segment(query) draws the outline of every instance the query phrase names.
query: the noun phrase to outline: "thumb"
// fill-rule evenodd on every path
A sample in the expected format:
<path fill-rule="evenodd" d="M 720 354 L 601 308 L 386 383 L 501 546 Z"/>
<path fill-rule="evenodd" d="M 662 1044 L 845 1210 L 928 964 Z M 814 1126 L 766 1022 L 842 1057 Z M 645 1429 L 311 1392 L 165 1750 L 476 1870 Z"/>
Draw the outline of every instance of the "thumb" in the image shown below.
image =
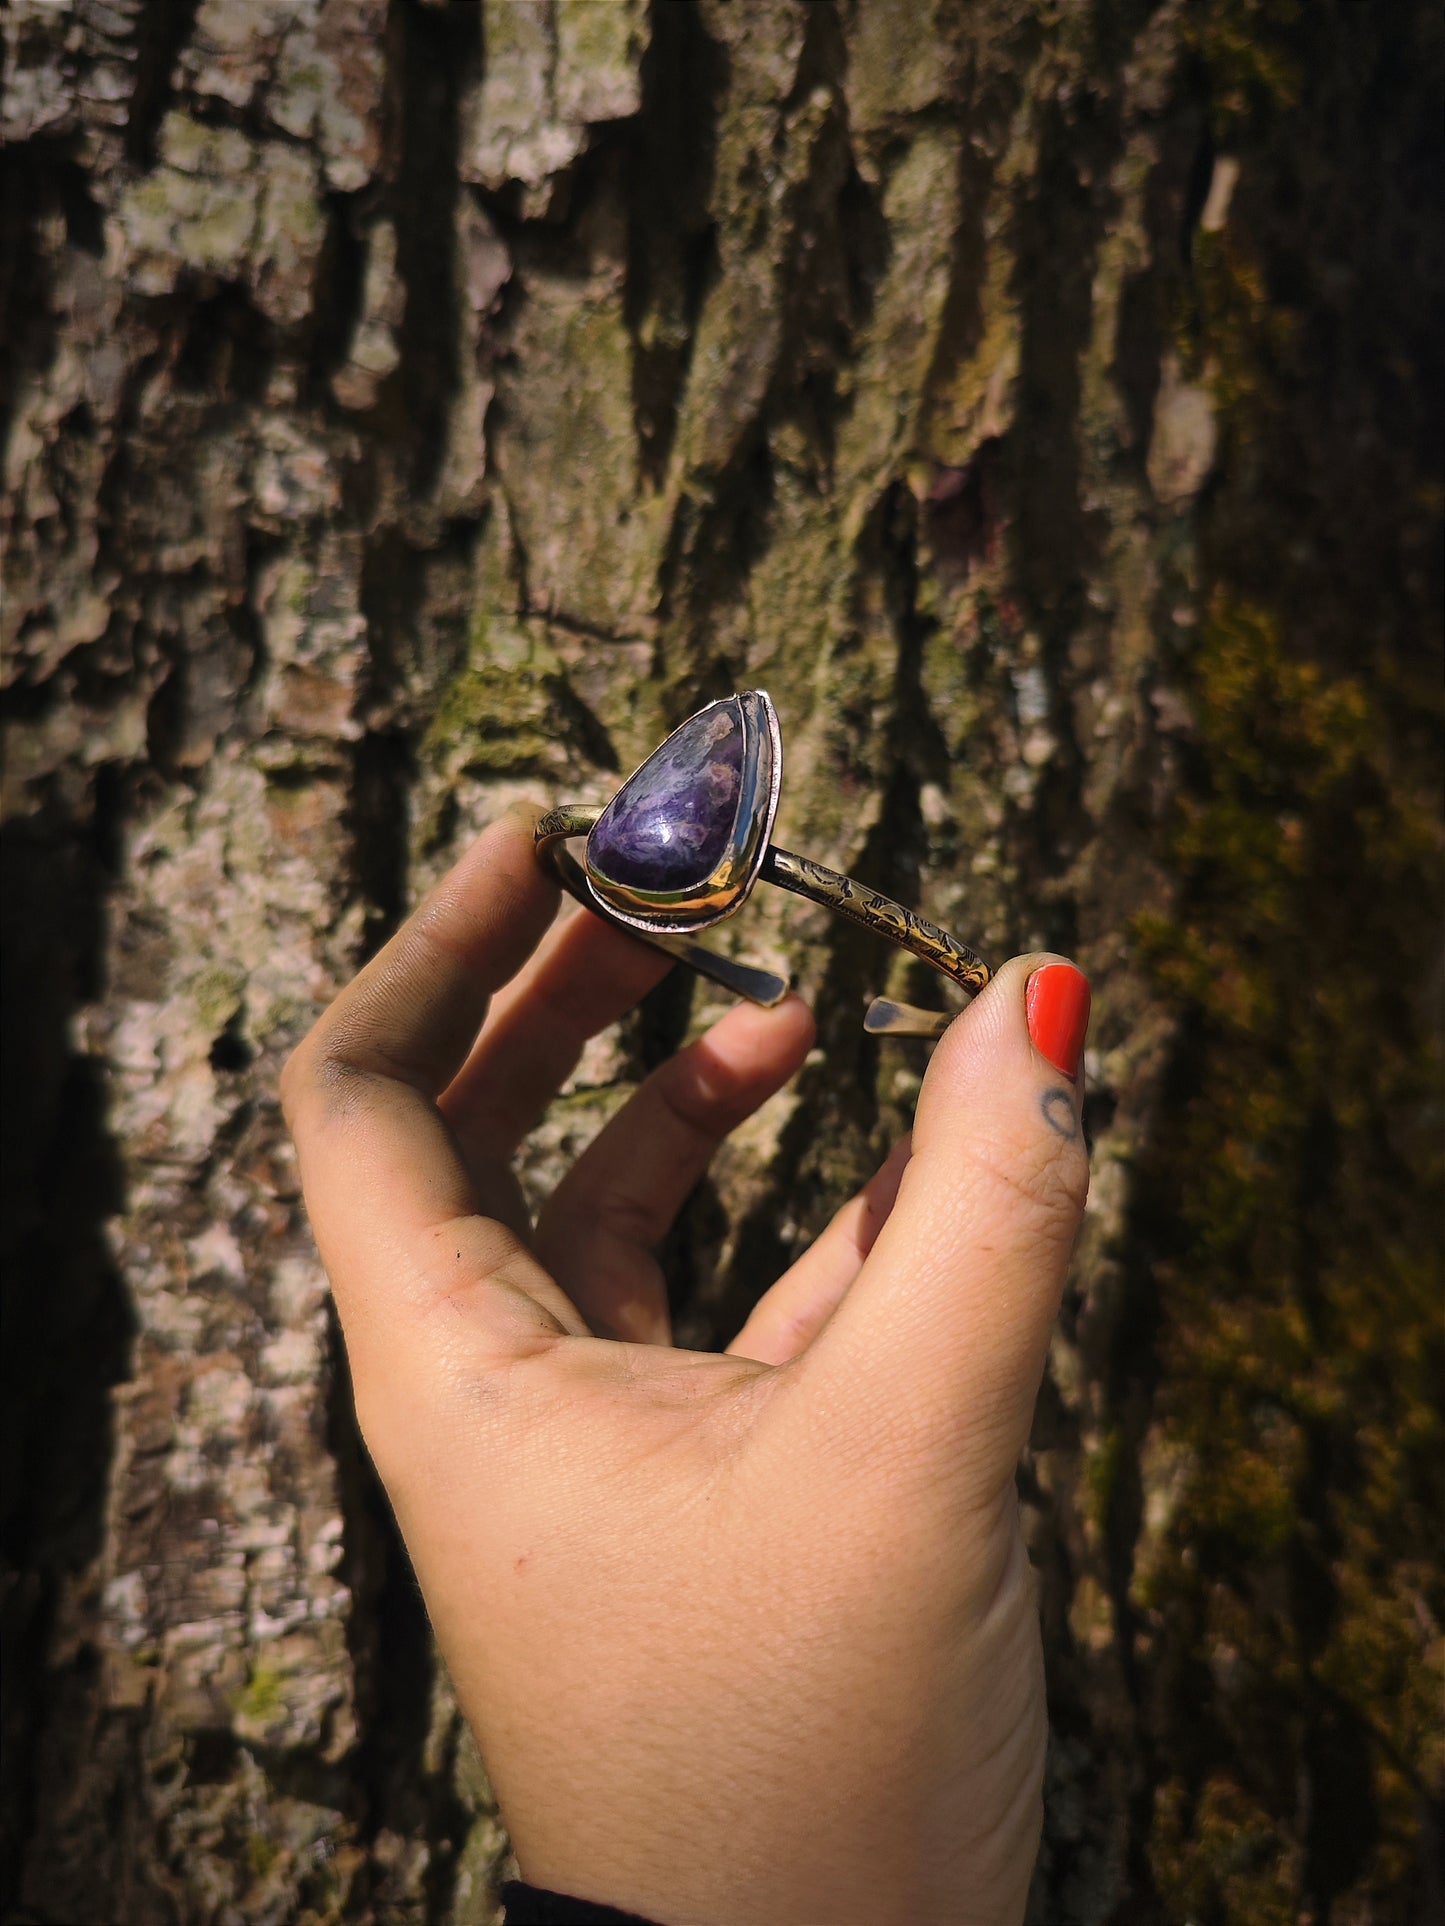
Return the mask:
<path fill-rule="evenodd" d="M 820 1394 L 813 1411 L 847 1418 L 854 1458 L 860 1421 L 879 1463 L 886 1465 L 892 1438 L 910 1462 L 964 1476 L 970 1492 L 985 1499 L 1010 1482 L 1030 1429 L 1033 1407 L 1088 1186 L 1088 1167 L 1081 1120 L 1083 1043 L 1089 1008 L 1089 983 L 1063 958 L 1034 954 L 1012 960 L 947 1031 L 933 1055 L 918 1102 L 911 1157 L 893 1210 L 849 1293 L 801 1363 L 799 1390 L 809 1379 Z"/>

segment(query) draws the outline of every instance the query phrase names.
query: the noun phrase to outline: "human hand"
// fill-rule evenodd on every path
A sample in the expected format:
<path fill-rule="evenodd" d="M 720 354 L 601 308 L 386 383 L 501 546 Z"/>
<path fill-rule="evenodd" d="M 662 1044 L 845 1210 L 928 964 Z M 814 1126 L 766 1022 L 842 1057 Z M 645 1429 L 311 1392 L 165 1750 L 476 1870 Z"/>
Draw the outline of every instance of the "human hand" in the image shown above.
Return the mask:
<path fill-rule="evenodd" d="M 1018 1526 L 1014 1481 L 1087 1184 L 1078 1087 L 1033 1045 L 1029 1027 L 1066 1064 L 1078 1054 L 1088 993 L 1072 969 L 1042 979 L 1045 957 L 1015 959 L 942 1038 L 929 1062 L 912 1135 L 760 1303 L 724 1356 L 671 1348 L 663 1280 L 652 1251 L 720 1139 L 794 1072 L 812 1042 L 812 1020 L 797 998 L 766 1012 L 742 1004 L 648 1078 L 578 1161 L 531 1228 L 509 1161 L 594 1032 L 621 1015 L 667 968 L 664 959 L 583 913 L 550 930 L 558 892 L 532 856 L 530 814 L 511 812 L 491 827 L 319 1022 L 289 1062 L 281 1085 L 314 1228 L 345 1331 L 360 1426 L 397 1515 L 463 1708 L 477 1735 L 524 1875 L 533 1884 L 626 1908 L 670 1926 L 917 1926 L 1021 1919 L 1038 1839 L 1046 1724 L 1034 1584 Z"/>

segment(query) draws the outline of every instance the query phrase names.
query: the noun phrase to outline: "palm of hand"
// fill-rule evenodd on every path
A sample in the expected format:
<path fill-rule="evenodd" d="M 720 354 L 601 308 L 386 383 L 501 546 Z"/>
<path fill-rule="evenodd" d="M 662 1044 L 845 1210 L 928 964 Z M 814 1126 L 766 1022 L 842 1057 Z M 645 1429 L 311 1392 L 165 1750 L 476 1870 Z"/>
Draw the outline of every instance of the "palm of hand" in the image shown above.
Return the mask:
<path fill-rule="evenodd" d="M 592 1032 L 618 1016 L 662 973 L 656 957 L 582 914 L 557 927 L 522 969 L 556 902 L 531 860 L 526 824 L 507 818 L 491 829 L 301 1046 L 284 1081 L 313 1219 L 346 1330 L 361 1425 L 396 1510 L 463 1707 L 478 1734 L 524 1871 L 533 1882 L 622 1905 L 674 1925 L 1017 1919 L 1037 1842 L 1045 1722 L 1037 1621 L 1012 1484 L 1086 1179 L 1074 1094 L 1031 1046 L 1021 1020 L 1025 964 L 1012 965 L 934 1053 L 914 1135 L 759 1304 L 725 1356 L 673 1350 L 655 1247 L 721 1137 L 793 1073 L 812 1040 L 811 1018 L 794 998 L 770 1013 L 741 1007 L 651 1077 L 598 1137 L 529 1226 L 509 1160 Z"/>

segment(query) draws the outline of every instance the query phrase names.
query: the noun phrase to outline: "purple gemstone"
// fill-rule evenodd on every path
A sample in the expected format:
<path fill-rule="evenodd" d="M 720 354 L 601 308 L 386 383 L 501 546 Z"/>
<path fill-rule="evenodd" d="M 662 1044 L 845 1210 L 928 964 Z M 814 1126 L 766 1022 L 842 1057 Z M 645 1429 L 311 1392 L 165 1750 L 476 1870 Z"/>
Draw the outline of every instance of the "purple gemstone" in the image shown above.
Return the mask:
<path fill-rule="evenodd" d="M 614 797 L 589 833 L 587 862 L 603 879 L 643 891 L 673 892 L 699 887 L 714 873 L 728 846 L 738 811 L 743 755 L 742 714 L 736 697 L 706 709 L 678 728 L 645 762 Z"/>

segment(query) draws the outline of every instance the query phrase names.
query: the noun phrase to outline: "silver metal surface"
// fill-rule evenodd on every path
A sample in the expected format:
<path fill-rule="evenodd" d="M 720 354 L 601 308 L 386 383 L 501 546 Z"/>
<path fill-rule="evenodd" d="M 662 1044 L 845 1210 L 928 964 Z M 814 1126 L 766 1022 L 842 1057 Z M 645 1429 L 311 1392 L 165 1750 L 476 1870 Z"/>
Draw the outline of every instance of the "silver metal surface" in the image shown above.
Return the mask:
<path fill-rule="evenodd" d="M 743 773 L 733 834 L 723 861 L 702 889 L 684 893 L 627 891 L 581 866 L 563 846 L 568 838 L 589 835 L 602 811 L 564 804 L 540 819 L 535 833 L 538 856 L 552 862 L 562 884 L 593 912 L 743 997 L 768 1007 L 784 996 L 788 983 L 778 975 L 719 955 L 692 941 L 693 934 L 737 912 L 760 878 L 836 911 L 918 956 L 972 996 L 990 980 L 990 968 L 967 946 L 932 922 L 852 878 L 769 843 L 781 793 L 782 741 L 776 711 L 765 691 L 745 691 L 737 698 L 743 717 Z M 937 1039 L 957 1013 L 929 1011 L 879 996 L 868 1006 L 863 1025 L 871 1035 Z"/>

